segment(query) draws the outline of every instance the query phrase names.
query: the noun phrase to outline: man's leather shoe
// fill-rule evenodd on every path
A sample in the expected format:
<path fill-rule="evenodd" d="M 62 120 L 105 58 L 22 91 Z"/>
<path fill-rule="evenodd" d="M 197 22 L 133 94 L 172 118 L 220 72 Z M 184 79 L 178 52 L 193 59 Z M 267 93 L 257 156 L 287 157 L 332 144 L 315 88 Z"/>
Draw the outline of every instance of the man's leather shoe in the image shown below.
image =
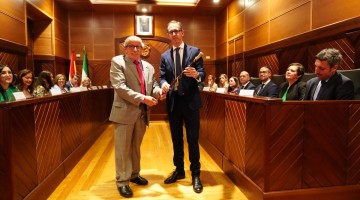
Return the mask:
<path fill-rule="evenodd" d="M 139 175 L 140 176 L 135 177 L 137 178 L 130 179 L 130 182 L 135 183 L 139 185 L 147 185 L 148 183 L 148 181 L 144 178 Z"/>
<path fill-rule="evenodd" d="M 184 171 L 180 172 L 175 170 L 169 177 L 164 180 L 164 183 L 167 184 L 173 183 L 177 181 L 177 180 L 184 179 L 185 177 L 185 173 Z"/>
<path fill-rule="evenodd" d="M 118 187 L 119 192 L 121 196 L 128 198 L 132 197 L 133 195 L 132 191 L 129 185 L 126 185 Z"/>
<path fill-rule="evenodd" d="M 199 177 L 200 176 L 195 176 L 192 181 L 193 187 L 194 192 L 199 193 L 201 193 L 203 190 L 203 186 Z"/>

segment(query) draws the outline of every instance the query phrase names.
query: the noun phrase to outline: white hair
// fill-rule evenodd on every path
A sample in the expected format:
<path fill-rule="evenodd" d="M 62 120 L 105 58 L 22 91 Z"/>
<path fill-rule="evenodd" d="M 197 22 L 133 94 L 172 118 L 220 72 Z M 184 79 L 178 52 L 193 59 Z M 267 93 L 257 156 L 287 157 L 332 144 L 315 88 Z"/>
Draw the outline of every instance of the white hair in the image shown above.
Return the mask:
<path fill-rule="evenodd" d="M 141 38 L 138 37 L 133 35 L 134 36 L 130 36 L 125 39 L 124 46 L 126 47 L 129 43 L 129 42 L 133 41 L 140 42 L 142 47 L 144 47 L 144 45 L 141 39 Z"/>

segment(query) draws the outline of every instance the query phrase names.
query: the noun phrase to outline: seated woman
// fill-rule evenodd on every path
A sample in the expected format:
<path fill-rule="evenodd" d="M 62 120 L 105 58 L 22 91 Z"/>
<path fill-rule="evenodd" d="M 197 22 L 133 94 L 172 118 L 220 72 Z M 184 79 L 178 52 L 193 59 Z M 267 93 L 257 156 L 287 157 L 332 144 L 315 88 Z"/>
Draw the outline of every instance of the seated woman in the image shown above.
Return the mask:
<path fill-rule="evenodd" d="M 18 78 L 17 89 L 18 87 L 19 91 L 22 91 L 26 98 L 30 98 L 34 96 L 32 96 L 33 90 L 33 81 L 34 75 L 32 71 L 28 69 L 22 69 L 18 74 Z"/>
<path fill-rule="evenodd" d="M 89 77 L 85 77 L 83 81 L 82 80 L 82 85 L 80 86 L 84 87 L 89 88 L 87 89 L 91 88 L 91 81 Z"/>
<path fill-rule="evenodd" d="M 290 100 L 303 100 L 305 94 L 306 88 L 306 83 L 301 81 L 302 76 L 304 75 L 305 69 L 302 64 L 298 63 L 291 63 L 288 67 L 286 72 L 285 77 L 287 81 L 285 82 L 280 84 L 280 88 L 279 97 L 283 99 L 283 101 Z"/>
<path fill-rule="evenodd" d="M 228 91 L 229 90 L 228 92 L 231 94 L 239 94 L 240 88 L 239 79 L 237 77 L 233 76 L 229 79 L 229 87 Z"/>
<path fill-rule="evenodd" d="M 14 74 L 11 68 L 7 65 L 0 64 L 0 73 L 1 71 L 0 78 L 0 102 L 2 102 L 14 100 L 14 98 L 13 93 L 19 91 L 17 87 L 13 86 L 14 78 Z"/>
<path fill-rule="evenodd" d="M 63 93 L 67 93 L 68 91 L 68 90 L 65 86 L 66 82 L 66 78 L 64 74 L 58 74 L 55 76 L 54 83 L 54 84 L 52 88 L 54 89 L 58 89 Z"/>
<path fill-rule="evenodd" d="M 207 86 L 209 87 L 209 91 L 211 92 L 215 92 L 218 87 L 219 86 L 215 83 L 214 76 L 212 75 L 208 75 L 208 84 Z"/>
<path fill-rule="evenodd" d="M 53 85 L 51 79 L 51 77 L 52 73 L 48 71 L 41 71 L 37 79 L 34 84 L 34 88 L 33 95 L 34 97 L 38 97 L 49 96 L 50 94 L 50 89 Z"/>
<path fill-rule="evenodd" d="M 220 78 L 219 88 L 225 88 L 225 91 L 223 92 L 227 93 L 228 91 L 229 86 L 228 81 L 228 76 L 225 74 L 221 74 L 219 78 Z"/>

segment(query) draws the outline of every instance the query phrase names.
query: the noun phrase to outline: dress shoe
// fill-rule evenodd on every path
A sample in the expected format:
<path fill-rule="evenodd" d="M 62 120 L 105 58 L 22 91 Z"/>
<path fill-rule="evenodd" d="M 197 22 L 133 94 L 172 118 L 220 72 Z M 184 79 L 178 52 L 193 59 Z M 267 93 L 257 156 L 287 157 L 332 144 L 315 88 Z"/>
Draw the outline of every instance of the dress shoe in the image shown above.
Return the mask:
<path fill-rule="evenodd" d="M 128 198 L 132 197 L 133 195 L 132 191 L 129 185 L 126 185 L 118 187 L 119 192 L 121 196 Z"/>
<path fill-rule="evenodd" d="M 195 176 L 192 181 L 193 187 L 194 192 L 199 193 L 201 193 L 203 190 L 203 186 L 199 177 L 200 176 Z"/>
<path fill-rule="evenodd" d="M 148 183 L 148 181 L 144 178 L 139 175 L 139 176 L 136 177 L 132 179 L 130 179 L 130 182 L 135 183 L 139 185 L 147 185 Z"/>
<path fill-rule="evenodd" d="M 164 181 L 165 184 L 168 184 L 173 183 L 180 179 L 184 179 L 185 177 L 185 173 L 184 171 L 180 172 L 175 170 L 176 171 L 173 171 L 171 175 L 167 178 Z"/>

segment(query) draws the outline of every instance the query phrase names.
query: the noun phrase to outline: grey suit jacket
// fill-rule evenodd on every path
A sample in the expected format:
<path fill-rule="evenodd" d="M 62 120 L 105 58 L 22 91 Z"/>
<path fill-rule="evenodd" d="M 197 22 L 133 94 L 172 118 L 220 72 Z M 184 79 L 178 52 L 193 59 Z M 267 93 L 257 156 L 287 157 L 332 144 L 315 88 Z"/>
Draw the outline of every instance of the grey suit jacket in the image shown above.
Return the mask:
<path fill-rule="evenodd" d="M 132 60 L 126 56 L 120 55 L 112 58 L 110 72 L 110 80 L 112 85 L 114 89 L 114 99 L 110 115 L 109 120 L 118 123 L 127 124 L 131 124 L 135 123 L 138 118 L 141 114 L 140 104 L 144 96 L 141 92 L 141 87 L 140 78 L 137 71 L 136 67 Z M 159 96 L 161 90 L 154 76 L 154 69 L 152 65 L 145 61 L 141 61 L 141 65 L 143 69 L 143 74 L 145 82 L 146 95 L 150 95 L 155 97 Z M 150 109 L 147 109 L 147 121 L 149 121 L 150 113 Z"/>

